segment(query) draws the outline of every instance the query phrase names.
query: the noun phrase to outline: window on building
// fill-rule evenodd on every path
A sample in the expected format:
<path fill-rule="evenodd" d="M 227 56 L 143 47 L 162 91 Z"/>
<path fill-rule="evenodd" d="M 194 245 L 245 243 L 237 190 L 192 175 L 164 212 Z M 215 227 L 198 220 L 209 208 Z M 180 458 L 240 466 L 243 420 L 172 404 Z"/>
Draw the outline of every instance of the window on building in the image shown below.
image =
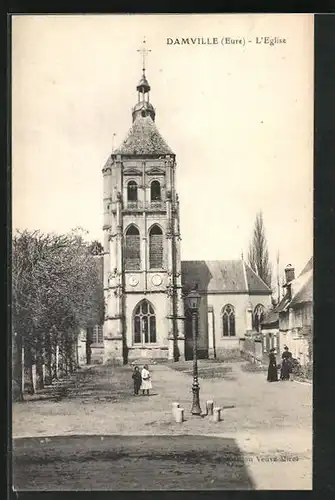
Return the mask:
<path fill-rule="evenodd" d="M 103 344 L 103 327 L 100 325 L 95 325 L 92 330 L 92 343 L 95 344 Z"/>
<path fill-rule="evenodd" d="M 155 225 L 150 229 L 149 238 L 149 268 L 154 269 L 163 268 L 163 235 L 162 231 L 159 226 Z"/>
<path fill-rule="evenodd" d="M 228 337 L 237 335 L 236 334 L 235 325 L 235 313 L 234 308 L 232 305 L 228 304 L 223 307 L 222 312 L 222 322 L 223 328 L 222 333 L 224 337 Z"/>
<path fill-rule="evenodd" d="M 138 229 L 132 224 L 126 231 L 125 240 L 125 270 L 140 270 L 141 265 L 140 264 L 140 234 Z"/>
<path fill-rule="evenodd" d="M 134 344 L 149 344 L 156 343 L 156 318 L 154 310 L 152 305 L 147 300 L 143 300 L 136 306 L 134 314 L 133 323 L 133 334 Z"/>
<path fill-rule="evenodd" d="M 159 181 L 155 181 L 157 180 L 151 182 L 151 202 L 157 202 L 161 201 L 161 187 Z"/>
<path fill-rule="evenodd" d="M 138 192 L 137 185 L 135 181 L 130 181 L 127 186 L 127 205 L 130 206 L 136 206 L 138 201 Z"/>
<path fill-rule="evenodd" d="M 262 331 L 261 330 L 261 324 L 264 318 L 264 311 L 265 309 L 263 305 L 262 304 L 258 304 L 255 308 L 253 314 L 253 329 L 258 332 Z"/>

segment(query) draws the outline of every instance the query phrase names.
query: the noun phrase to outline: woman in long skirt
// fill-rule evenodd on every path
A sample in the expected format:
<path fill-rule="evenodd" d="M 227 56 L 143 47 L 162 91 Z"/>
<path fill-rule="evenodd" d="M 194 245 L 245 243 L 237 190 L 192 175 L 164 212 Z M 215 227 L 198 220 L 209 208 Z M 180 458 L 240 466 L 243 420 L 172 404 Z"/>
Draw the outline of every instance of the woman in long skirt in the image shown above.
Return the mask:
<path fill-rule="evenodd" d="M 144 366 L 141 373 L 142 382 L 141 385 L 142 394 L 144 395 L 146 390 L 147 395 L 149 395 L 149 390 L 152 389 L 151 377 L 150 374 L 149 370 L 148 365 L 144 365 Z"/>
<path fill-rule="evenodd" d="M 267 381 L 271 382 L 276 381 L 278 381 L 277 364 L 275 353 L 275 349 L 271 348 L 269 355 L 269 364 L 267 377 Z"/>
<path fill-rule="evenodd" d="M 292 354 L 289 350 L 287 346 L 284 346 L 284 351 L 282 355 L 282 362 L 280 379 L 283 380 L 289 380 L 290 378 L 290 374 L 292 370 Z"/>

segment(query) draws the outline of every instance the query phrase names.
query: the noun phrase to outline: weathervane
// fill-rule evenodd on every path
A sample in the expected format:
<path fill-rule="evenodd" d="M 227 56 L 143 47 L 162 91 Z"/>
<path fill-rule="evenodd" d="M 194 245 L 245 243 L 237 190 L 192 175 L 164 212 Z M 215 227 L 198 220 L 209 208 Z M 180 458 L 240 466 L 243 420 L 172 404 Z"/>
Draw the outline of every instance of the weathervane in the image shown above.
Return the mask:
<path fill-rule="evenodd" d="M 145 72 L 145 66 L 146 56 L 150 51 L 151 53 L 151 49 L 146 49 L 146 43 L 145 36 L 142 43 L 142 48 L 137 50 L 137 52 L 141 52 L 142 54 L 142 68 L 144 74 Z"/>

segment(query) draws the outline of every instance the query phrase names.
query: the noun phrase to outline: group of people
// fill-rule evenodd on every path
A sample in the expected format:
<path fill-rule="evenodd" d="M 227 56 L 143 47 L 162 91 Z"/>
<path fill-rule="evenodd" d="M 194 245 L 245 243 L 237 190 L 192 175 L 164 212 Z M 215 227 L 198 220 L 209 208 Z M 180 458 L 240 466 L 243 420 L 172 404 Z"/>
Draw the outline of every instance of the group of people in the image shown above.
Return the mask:
<path fill-rule="evenodd" d="M 145 392 L 148 396 L 149 394 L 149 390 L 152 389 L 152 385 L 150 372 L 148 366 L 149 365 L 144 365 L 141 371 L 137 365 L 135 365 L 133 371 L 132 377 L 134 385 L 134 395 L 138 395 L 141 389 L 144 396 Z"/>
<path fill-rule="evenodd" d="M 284 381 L 292 379 L 292 374 L 294 363 L 293 357 L 287 346 L 285 346 L 284 351 L 282 355 L 282 360 L 280 368 L 280 380 Z M 278 381 L 278 367 L 275 353 L 275 349 L 271 348 L 269 355 L 269 364 L 267 377 L 267 381 L 271 382 Z"/>

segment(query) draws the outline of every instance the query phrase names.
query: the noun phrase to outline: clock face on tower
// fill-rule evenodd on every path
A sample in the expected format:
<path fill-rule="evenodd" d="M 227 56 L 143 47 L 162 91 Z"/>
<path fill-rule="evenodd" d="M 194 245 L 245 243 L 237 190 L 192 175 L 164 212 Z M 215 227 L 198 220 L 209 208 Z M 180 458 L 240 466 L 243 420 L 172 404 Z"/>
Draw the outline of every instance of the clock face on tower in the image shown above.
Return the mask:
<path fill-rule="evenodd" d="M 152 280 L 153 285 L 158 286 L 162 283 L 162 279 L 161 276 L 157 275 L 155 275 L 153 276 L 151 282 Z"/>
<path fill-rule="evenodd" d="M 138 279 L 135 275 L 131 275 L 129 278 L 129 282 L 130 286 L 136 286 L 138 283 Z"/>

